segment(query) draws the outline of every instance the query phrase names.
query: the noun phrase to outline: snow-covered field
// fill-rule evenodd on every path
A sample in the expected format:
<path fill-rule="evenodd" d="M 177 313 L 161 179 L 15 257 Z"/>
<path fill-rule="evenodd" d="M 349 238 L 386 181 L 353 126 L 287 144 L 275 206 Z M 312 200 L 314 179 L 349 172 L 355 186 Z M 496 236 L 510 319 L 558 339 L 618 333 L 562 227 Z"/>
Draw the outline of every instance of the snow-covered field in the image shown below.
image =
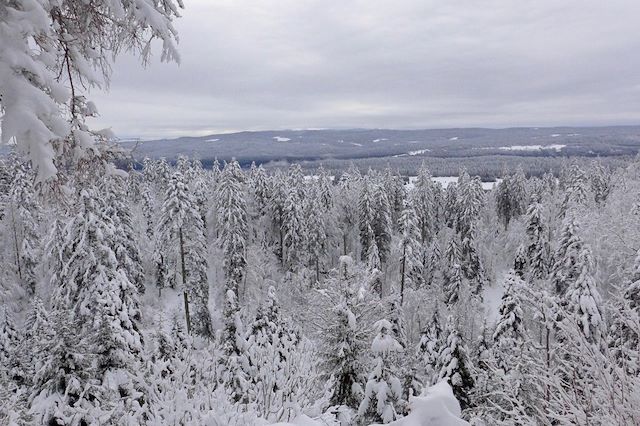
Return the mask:
<path fill-rule="evenodd" d="M 558 152 L 567 146 L 564 144 L 551 144 L 549 145 L 516 145 L 501 147 L 499 147 L 500 150 L 517 151 L 530 151 L 553 150 Z"/>
<path fill-rule="evenodd" d="M 458 178 L 457 176 L 447 176 L 443 177 L 432 177 L 432 181 L 439 183 L 445 190 L 449 184 L 457 182 Z M 503 179 L 497 179 L 496 181 L 482 182 L 482 188 L 487 191 L 493 189 L 495 185 L 499 184 Z M 410 176 L 407 184 L 405 185 L 409 188 L 412 188 L 418 176 Z"/>

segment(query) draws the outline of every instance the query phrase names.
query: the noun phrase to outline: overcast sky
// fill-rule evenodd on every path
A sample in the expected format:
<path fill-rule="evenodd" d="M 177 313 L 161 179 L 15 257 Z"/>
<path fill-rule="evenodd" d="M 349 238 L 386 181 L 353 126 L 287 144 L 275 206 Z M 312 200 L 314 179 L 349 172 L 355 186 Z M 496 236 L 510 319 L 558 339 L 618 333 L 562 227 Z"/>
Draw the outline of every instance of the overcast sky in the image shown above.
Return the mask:
<path fill-rule="evenodd" d="M 210 0 L 184 0 L 186 8 L 176 25 L 180 34 L 181 65 L 160 63 L 157 56 L 146 69 L 132 58 L 120 58 L 115 66 L 109 93 L 92 93 L 102 116 L 96 126 L 110 126 L 118 136 L 151 138 L 209 134 L 229 131 L 298 128 L 417 128 L 640 124 L 640 0 Z"/>

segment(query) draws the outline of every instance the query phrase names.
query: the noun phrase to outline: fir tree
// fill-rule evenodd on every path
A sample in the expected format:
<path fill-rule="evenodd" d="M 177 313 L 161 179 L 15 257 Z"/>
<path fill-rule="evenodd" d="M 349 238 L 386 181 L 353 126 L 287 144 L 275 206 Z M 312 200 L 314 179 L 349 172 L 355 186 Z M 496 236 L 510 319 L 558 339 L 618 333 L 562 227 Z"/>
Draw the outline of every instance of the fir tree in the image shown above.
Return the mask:
<path fill-rule="evenodd" d="M 401 215 L 399 227 L 401 234 L 401 254 L 400 301 L 401 305 L 404 300 L 405 286 L 408 284 L 419 288 L 419 280 L 421 276 L 421 268 L 417 255 L 419 251 L 418 230 L 416 226 L 415 211 L 410 204 L 406 203 Z"/>
<path fill-rule="evenodd" d="M 10 187 L 10 216 L 16 260 L 16 266 L 18 277 L 28 294 L 32 296 L 35 292 L 37 277 L 37 268 L 39 264 L 40 250 L 38 223 L 40 219 L 40 207 L 36 199 L 32 176 L 26 165 L 16 158 L 14 158 L 13 180 Z"/>
<path fill-rule="evenodd" d="M 210 317 L 208 309 L 208 297 L 209 289 L 207 275 L 206 247 L 202 220 L 187 186 L 181 173 L 176 171 L 170 179 L 162 209 L 160 221 L 158 226 L 159 238 L 157 247 L 160 253 L 155 257 L 161 261 L 157 277 L 165 277 L 165 265 L 170 265 L 174 269 L 169 271 L 173 277 L 180 275 L 183 288 L 183 295 L 188 332 L 193 331 L 203 336 L 211 336 L 211 330 Z"/>
<path fill-rule="evenodd" d="M 436 368 L 439 372 L 439 379 L 447 379 L 453 390 L 454 395 L 460 403 L 463 410 L 471 406 L 470 394 L 474 386 L 474 380 L 471 374 L 466 346 L 464 344 L 454 317 L 449 314 L 445 330 L 446 340 L 439 353 Z"/>
<path fill-rule="evenodd" d="M 532 277 L 539 279 L 545 278 L 549 269 L 549 264 L 550 250 L 548 238 L 548 228 L 545 224 L 542 210 L 543 206 L 539 203 L 537 195 L 532 195 L 532 202 L 529 206 L 526 213 L 527 220 L 526 231 L 529 241 L 527 248 L 528 263 L 529 263 Z"/>
<path fill-rule="evenodd" d="M 391 323 L 384 319 L 377 321 L 374 325 L 377 334 L 374 338 L 370 349 L 375 357 L 373 369 L 366 384 L 364 395 L 358 411 L 360 418 L 369 424 L 373 422 L 382 423 L 390 423 L 398 417 L 396 406 L 402 394 L 401 381 L 393 375 L 392 367 L 389 362 L 393 355 L 402 352 L 403 348 L 394 337 Z"/>
<path fill-rule="evenodd" d="M 503 283 L 504 291 L 499 309 L 499 315 L 495 329 L 492 338 L 496 345 L 496 358 L 500 367 L 507 372 L 514 363 L 513 361 L 516 356 L 516 351 L 520 350 L 523 341 L 525 337 L 524 325 L 523 321 L 524 317 L 519 294 L 521 291 L 521 282 L 516 272 L 512 270 L 507 273 Z"/>
<path fill-rule="evenodd" d="M 218 191 L 218 217 L 221 242 L 224 254 L 224 269 L 227 291 L 231 290 L 236 295 L 240 294 L 240 286 L 244 278 L 246 266 L 246 248 L 248 235 L 247 212 L 246 204 L 240 179 L 240 165 L 236 161 L 226 164 L 220 179 Z"/>
<path fill-rule="evenodd" d="M 440 324 L 440 317 L 437 302 L 436 304 L 433 313 L 429 321 L 421 332 L 420 341 L 418 347 L 418 352 L 425 368 L 427 380 L 427 384 L 434 384 L 439 376 L 439 372 L 437 364 L 439 354 L 444 342 L 444 337 L 442 328 Z"/>

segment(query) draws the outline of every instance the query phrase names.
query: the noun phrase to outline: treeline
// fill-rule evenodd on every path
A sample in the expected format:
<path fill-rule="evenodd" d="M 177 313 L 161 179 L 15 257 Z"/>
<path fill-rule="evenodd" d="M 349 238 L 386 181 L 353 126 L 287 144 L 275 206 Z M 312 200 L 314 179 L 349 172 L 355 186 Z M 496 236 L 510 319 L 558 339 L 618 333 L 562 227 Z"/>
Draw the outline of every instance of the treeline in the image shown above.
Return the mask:
<path fill-rule="evenodd" d="M 19 158 L 0 164 L 2 270 L 0 299 L 5 307 L 0 332 L 0 421 L 10 424 L 248 424 L 291 420 L 302 413 L 331 424 L 388 423 L 410 412 L 410 398 L 440 380 L 448 381 L 462 406 L 464 417 L 477 425 L 637 424 L 640 420 L 639 342 L 640 264 L 637 215 L 640 210 L 640 164 L 632 161 L 614 171 L 601 163 L 566 162 L 558 174 L 527 178 L 523 168 L 512 168 L 493 192 L 483 192 L 480 178 L 462 168 L 457 182 L 444 187 L 433 181 L 426 163 L 419 170 L 416 182 L 409 186 L 393 169 L 363 172 L 352 166 L 336 177 L 321 167 L 306 175 L 300 165 L 268 170 L 260 166 L 244 171 L 236 161 L 207 168 L 184 157 L 173 167 L 165 161 L 145 160 L 143 170 L 124 173 L 103 162 L 88 163 L 54 196 L 34 184 L 33 170 Z"/>

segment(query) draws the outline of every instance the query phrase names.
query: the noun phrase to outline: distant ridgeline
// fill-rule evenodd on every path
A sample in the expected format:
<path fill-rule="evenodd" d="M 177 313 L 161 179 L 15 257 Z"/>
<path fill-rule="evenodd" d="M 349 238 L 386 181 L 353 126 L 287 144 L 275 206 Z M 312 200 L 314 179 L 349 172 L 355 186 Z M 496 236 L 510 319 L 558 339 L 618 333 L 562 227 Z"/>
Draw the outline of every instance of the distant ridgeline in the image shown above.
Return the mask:
<path fill-rule="evenodd" d="M 565 159 L 570 157 L 579 162 L 589 162 L 594 157 L 601 157 L 610 167 L 617 167 L 624 159 L 637 154 L 640 148 L 640 126 L 612 126 L 608 127 L 574 127 L 494 129 L 476 128 L 418 130 L 355 129 L 339 130 L 289 130 L 246 132 L 150 141 L 122 141 L 123 145 L 134 148 L 134 156 L 139 162 L 145 157 L 166 159 L 173 163 L 180 154 L 199 159 L 209 169 L 216 158 L 221 162 L 235 159 L 245 168 L 253 162 L 269 167 L 281 167 L 293 162 L 299 163 L 306 169 L 313 169 L 322 164 L 325 168 L 337 171 L 343 170 L 352 162 L 361 169 L 380 169 L 388 166 L 404 175 L 414 175 L 424 161 L 435 176 L 455 176 L 463 166 L 471 173 L 489 179 L 500 176 L 504 169 L 513 169 L 520 165 L 528 175 L 540 175 L 550 170 L 557 172 Z"/>

